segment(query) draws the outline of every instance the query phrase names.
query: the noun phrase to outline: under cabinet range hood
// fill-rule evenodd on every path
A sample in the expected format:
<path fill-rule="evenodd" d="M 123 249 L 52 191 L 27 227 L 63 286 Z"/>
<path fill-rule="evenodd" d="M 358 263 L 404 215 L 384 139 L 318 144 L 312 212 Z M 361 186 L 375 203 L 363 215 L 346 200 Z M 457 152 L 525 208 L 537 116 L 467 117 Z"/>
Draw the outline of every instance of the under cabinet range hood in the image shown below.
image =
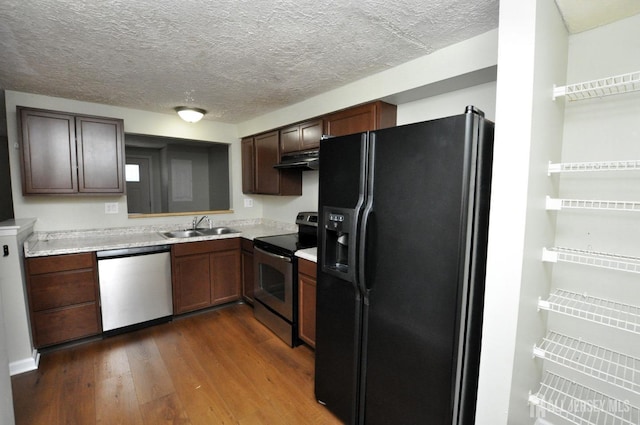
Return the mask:
<path fill-rule="evenodd" d="M 279 169 L 290 169 L 313 170 L 318 170 L 319 166 L 319 149 L 305 151 L 295 152 L 283 155 L 279 164 L 274 165 L 274 168 Z"/>

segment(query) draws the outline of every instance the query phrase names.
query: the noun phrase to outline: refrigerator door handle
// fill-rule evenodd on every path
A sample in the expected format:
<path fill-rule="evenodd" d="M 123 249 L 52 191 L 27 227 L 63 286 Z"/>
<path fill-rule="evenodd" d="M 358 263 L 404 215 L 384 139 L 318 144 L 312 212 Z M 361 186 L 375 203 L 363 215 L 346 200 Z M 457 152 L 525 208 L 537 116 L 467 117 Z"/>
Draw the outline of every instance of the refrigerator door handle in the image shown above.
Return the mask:
<path fill-rule="evenodd" d="M 368 282 L 366 278 L 366 254 L 367 240 L 369 228 L 369 220 L 373 211 L 374 167 L 376 132 L 369 132 L 369 148 L 367 154 L 367 162 L 366 167 L 367 173 L 365 189 L 366 197 L 359 229 L 358 262 L 358 284 L 361 294 L 366 295 L 371 288 L 372 282 Z M 365 302 L 368 302 L 368 297 L 364 297 Z"/>

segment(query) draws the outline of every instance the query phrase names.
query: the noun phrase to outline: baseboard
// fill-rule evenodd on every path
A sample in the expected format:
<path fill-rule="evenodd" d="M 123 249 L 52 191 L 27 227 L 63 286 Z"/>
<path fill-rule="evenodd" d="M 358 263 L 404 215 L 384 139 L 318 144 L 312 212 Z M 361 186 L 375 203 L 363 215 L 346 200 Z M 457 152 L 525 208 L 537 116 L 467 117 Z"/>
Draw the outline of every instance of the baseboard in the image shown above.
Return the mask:
<path fill-rule="evenodd" d="M 37 369 L 39 363 L 40 357 L 40 353 L 34 349 L 31 358 L 28 358 L 9 363 L 9 367 L 10 375 L 12 376 L 16 375 Z"/>

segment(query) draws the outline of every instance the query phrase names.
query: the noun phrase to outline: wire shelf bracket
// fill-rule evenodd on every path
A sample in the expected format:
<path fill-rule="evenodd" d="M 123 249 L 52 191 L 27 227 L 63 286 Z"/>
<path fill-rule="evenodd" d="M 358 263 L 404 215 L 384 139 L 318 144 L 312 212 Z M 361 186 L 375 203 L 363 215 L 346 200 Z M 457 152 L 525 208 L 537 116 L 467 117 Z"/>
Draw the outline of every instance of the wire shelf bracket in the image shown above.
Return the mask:
<path fill-rule="evenodd" d="M 603 161 L 581 162 L 555 163 L 549 162 L 548 167 L 548 175 L 555 173 L 582 172 L 618 171 L 633 171 L 640 170 L 640 160 L 620 160 L 618 161 Z"/>
<path fill-rule="evenodd" d="M 567 336 L 550 330 L 540 344 L 533 347 L 533 353 L 535 357 L 547 360 L 593 377 L 600 380 L 630 391 L 640 395 L 640 359 L 624 354 L 578 339 Z"/>
<path fill-rule="evenodd" d="M 545 201 L 546 203 L 546 209 L 552 211 L 559 211 L 563 209 L 574 209 L 597 210 L 615 211 L 640 212 L 640 202 L 632 201 L 595 200 L 563 199 L 552 198 L 547 196 Z"/>
<path fill-rule="evenodd" d="M 552 97 L 555 101 L 556 98 L 565 96 L 569 101 L 575 101 L 633 92 L 640 90 L 640 71 L 583 82 L 562 86 L 558 86 L 554 85 Z"/>
<path fill-rule="evenodd" d="M 538 299 L 538 309 L 553 312 L 580 319 L 588 322 L 597 323 L 606 326 L 640 335 L 640 307 L 609 300 L 572 292 L 560 289 L 556 289 L 547 300 Z"/>
<path fill-rule="evenodd" d="M 555 247 L 551 248 L 543 248 L 542 261 L 547 262 L 564 262 L 614 270 L 635 273 L 640 273 L 640 258 L 636 257 L 620 255 L 616 254 L 574 249 L 561 247 Z"/>
<path fill-rule="evenodd" d="M 626 401 L 619 400 L 550 372 L 545 372 L 543 380 L 537 393 L 528 395 L 529 404 L 540 410 L 552 413 L 577 425 L 636 425 L 640 423 L 640 409 Z M 535 416 L 542 416 L 538 410 Z"/>

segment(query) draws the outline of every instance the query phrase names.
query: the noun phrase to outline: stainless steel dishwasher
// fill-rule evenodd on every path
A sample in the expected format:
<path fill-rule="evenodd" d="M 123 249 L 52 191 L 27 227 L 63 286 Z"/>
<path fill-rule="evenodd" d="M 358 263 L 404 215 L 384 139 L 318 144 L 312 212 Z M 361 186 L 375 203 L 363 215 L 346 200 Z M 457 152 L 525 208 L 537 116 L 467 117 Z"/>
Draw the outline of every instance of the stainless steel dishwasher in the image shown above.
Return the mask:
<path fill-rule="evenodd" d="M 103 332 L 122 331 L 134 325 L 150 324 L 170 320 L 173 314 L 171 276 L 170 245 L 155 246 L 110 250 L 97 252 Z"/>

